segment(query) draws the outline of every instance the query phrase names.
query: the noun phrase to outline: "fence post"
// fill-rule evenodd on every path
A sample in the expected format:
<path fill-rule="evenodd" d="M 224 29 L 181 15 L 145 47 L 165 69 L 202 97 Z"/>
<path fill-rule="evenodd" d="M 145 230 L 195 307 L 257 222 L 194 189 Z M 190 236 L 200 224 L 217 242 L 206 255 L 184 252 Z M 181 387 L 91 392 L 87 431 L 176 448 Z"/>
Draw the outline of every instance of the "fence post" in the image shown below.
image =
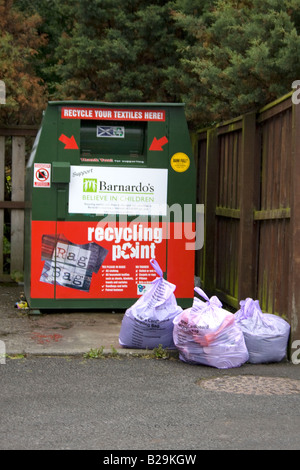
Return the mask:
<path fill-rule="evenodd" d="M 239 177 L 240 183 L 240 216 L 238 262 L 238 301 L 255 296 L 255 277 L 256 255 L 256 243 L 254 229 L 254 210 L 255 178 L 256 121 L 256 112 L 243 115 L 242 142 L 242 151 L 240 163 L 240 173 Z M 258 175 L 258 184 L 259 182 L 259 173 Z M 256 188 L 260 187 L 257 184 Z"/>
<path fill-rule="evenodd" d="M 24 175 L 25 161 L 25 137 L 13 136 L 12 141 L 12 201 L 24 201 L 24 193 L 25 179 Z M 24 235 L 24 210 L 20 209 L 11 209 L 11 266 L 10 271 L 12 275 L 14 271 L 23 272 L 23 257 Z"/>
<path fill-rule="evenodd" d="M 216 127 L 207 131 L 207 143 L 206 166 L 205 189 L 205 226 L 203 254 L 204 258 L 204 287 L 209 294 L 212 294 L 215 288 L 215 247 L 216 217 L 215 213 L 216 207 L 218 163 L 218 131 Z"/>
<path fill-rule="evenodd" d="M 300 187 L 299 183 L 300 167 L 300 160 L 299 156 L 300 148 L 300 106 L 295 104 L 293 105 L 292 130 L 292 141 L 291 184 L 291 200 L 290 204 L 291 212 L 291 217 L 290 222 L 291 226 L 290 247 L 290 258 L 289 263 L 290 269 L 289 276 L 288 317 L 291 323 L 291 346 L 294 340 L 300 340 L 300 255 L 300 202 Z"/>

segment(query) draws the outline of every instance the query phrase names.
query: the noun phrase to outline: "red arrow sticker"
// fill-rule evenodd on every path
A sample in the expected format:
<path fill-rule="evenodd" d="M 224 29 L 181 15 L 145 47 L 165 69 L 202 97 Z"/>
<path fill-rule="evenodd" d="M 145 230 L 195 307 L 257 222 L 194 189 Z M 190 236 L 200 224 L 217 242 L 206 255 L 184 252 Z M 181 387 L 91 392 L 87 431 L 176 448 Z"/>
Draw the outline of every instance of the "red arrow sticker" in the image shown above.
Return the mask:
<path fill-rule="evenodd" d="M 70 138 L 63 134 L 62 134 L 59 139 L 59 141 L 63 142 L 65 145 L 64 149 L 78 149 L 78 146 L 75 140 L 74 136 L 71 136 Z"/>
<path fill-rule="evenodd" d="M 152 142 L 150 146 L 149 151 L 161 151 L 164 149 L 162 148 L 167 142 L 168 144 L 168 140 L 166 136 L 162 137 L 163 138 L 158 139 L 155 137 Z"/>

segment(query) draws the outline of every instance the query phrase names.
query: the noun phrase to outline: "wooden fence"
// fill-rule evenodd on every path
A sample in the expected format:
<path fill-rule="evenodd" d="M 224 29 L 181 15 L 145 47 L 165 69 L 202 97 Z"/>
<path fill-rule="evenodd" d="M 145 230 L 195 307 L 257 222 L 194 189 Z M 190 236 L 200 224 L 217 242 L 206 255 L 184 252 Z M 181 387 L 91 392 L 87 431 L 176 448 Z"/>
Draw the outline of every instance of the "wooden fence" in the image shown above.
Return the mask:
<path fill-rule="evenodd" d="M 250 113 L 212 128 L 201 131 L 193 136 L 198 175 L 197 202 L 205 205 L 205 233 L 203 250 L 196 255 L 196 273 L 200 278 L 203 289 L 211 295 L 215 294 L 225 303 L 237 310 L 240 301 L 249 297 L 258 299 L 263 311 L 280 315 L 287 319 L 291 325 L 291 340 L 300 338 L 300 106 L 292 104 L 291 93 L 255 113 Z"/>
<path fill-rule="evenodd" d="M 0 281 L 8 281 L 14 278 L 18 279 L 23 270 L 24 222 L 24 201 L 25 169 L 26 161 L 29 155 L 34 138 L 37 132 L 37 128 L 31 127 L 18 126 L 8 128 L 4 127 L 0 127 Z"/>

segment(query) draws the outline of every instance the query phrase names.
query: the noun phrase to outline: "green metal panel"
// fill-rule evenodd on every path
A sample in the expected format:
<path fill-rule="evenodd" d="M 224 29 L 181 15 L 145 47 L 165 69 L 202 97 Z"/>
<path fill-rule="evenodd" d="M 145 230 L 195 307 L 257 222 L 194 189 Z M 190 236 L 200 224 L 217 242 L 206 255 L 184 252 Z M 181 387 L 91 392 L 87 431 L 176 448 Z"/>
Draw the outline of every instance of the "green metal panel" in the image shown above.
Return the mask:
<path fill-rule="evenodd" d="M 140 160 L 145 158 L 146 123 L 141 123 L 131 122 L 125 123 L 121 121 L 104 122 L 103 124 L 98 121 L 84 121 L 81 126 L 80 135 L 80 153 L 81 157 L 98 157 L 105 156 L 106 158 L 113 157 L 120 157 L 121 160 L 130 158 Z"/>
<path fill-rule="evenodd" d="M 70 162 L 56 162 L 54 161 L 52 165 L 52 182 L 55 183 L 69 183 L 70 181 Z"/>
<path fill-rule="evenodd" d="M 97 201 L 107 198 L 113 201 L 113 197 L 98 190 L 96 186 L 98 175 L 110 173 L 111 178 L 123 176 L 121 168 L 129 169 L 129 180 L 135 183 L 125 184 L 123 197 L 129 201 L 144 200 L 146 205 L 151 201 L 151 194 L 142 193 L 141 187 L 146 191 L 154 185 L 161 194 L 166 190 L 167 213 L 154 219 L 166 225 L 177 221 L 178 211 L 181 212 L 182 223 L 195 222 L 196 180 L 194 160 L 183 104 L 167 103 L 112 103 L 77 101 L 49 102 L 26 169 L 25 259 L 25 293 L 30 307 L 35 309 L 98 308 L 128 308 L 137 298 L 132 289 L 119 298 L 117 293 L 107 294 L 113 258 L 107 258 L 111 264 L 89 274 L 91 284 L 97 278 L 97 290 L 95 294 L 81 291 L 81 275 L 68 261 L 65 266 L 58 257 L 67 248 L 64 260 L 72 260 L 76 251 L 79 261 L 89 257 L 88 247 L 101 248 L 101 244 L 91 238 L 102 224 L 111 217 L 114 223 L 121 224 L 125 214 L 112 212 L 100 214 L 95 210 L 79 212 L 70 212 L 71 184 L 71 168 L 75 168 L 78 173 L 86 174 L 86 187 L 82 196 Z M 128 243 L 127 252 L 125 247 L 127 240 L 114 241 L 115 256 L 122 255 L 116 269 L 120 269 L 119 277 L 115 276 L 113 283 L 125 285 L 129 277 L 134 275 L 130 264 L 130 275 L 120 268 L 136 255 L 136 272 L 140 269 L 141 280 L 147 265 L 144 258 L 155 248 L 163 260 L 165 277 L 173 283 L 178 277 L 185 278 L 185 269 L 188 269 L 189 279 L 193 279 L 193 264 L 191 251 L 184 251 L 183 244 L 172 239 L 158 240 L 146 246 L 138 240 L 136 245 Z M 150 213 L 146 215 L 127 213 L 128 231 L 138 216 L 138 223 L 145 223 L 152 227 Z M 193 282 L 186 295 L 184 286 L 179 286 L 180 301 L 183 308 L 191 305 L 193 294 Z M 167 171 L 166 188 L 158 188 L 150 169 L 157 170 L 159 178 Z M 106 277 L 106 297 L 101 294 L 103 278 L 102 270 Z M 135 173 L 145 175 L 143 183 L 134 178 Z M 136 189 L 134 194 L 125 194 L 131 184 Z M 62 278 L 67 282 L 73 275 L 74 285 L 61 283 Z M 88 233 L 92 236 L 85 240 L 83 235 Z M 108 249 L 104 239 L 104 249 Z"/>

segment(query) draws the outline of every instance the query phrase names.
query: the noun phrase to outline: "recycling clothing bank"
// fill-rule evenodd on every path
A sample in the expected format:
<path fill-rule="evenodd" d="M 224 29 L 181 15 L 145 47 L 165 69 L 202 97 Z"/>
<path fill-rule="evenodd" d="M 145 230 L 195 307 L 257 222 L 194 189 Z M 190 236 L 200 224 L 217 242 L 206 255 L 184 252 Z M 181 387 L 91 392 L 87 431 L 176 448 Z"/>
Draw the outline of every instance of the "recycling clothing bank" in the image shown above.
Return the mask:
<path fill-rule="evenodd" d="M 195 252 L 194 248 L 196 212 L 196 179 L 194 159 L 183 104 L 163 103 L 111 103 L 75 101 L 49 102 L 26 168 L 25 251 L 24 284 L 26 299 L 33 313 L 43 310 L 88 309 L 126 309 L 138 300 L 156 278 L 156 273 L 149 262 L 153 258 L 158 259 L 165 279 L 175 284 L 177 297 L 182 307 L 190 307 L 193 301 L 194 266 Z"/>

